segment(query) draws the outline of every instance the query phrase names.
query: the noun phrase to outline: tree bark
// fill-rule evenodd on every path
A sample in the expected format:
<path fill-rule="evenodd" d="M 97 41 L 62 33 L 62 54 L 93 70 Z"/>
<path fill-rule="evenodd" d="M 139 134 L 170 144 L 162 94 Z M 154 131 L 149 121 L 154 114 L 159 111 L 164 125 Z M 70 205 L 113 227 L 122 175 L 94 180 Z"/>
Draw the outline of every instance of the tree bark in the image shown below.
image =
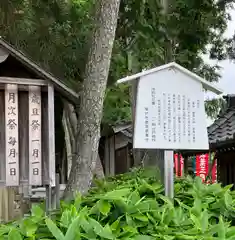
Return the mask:
<path fill-rule="evenodd" d="M 95 16 L 94 29 L 92 37 L 92 42 L 88 57 L 87 63 L 85 68 L 84 81 L 80 97 L 80 105 L 78 121 L 78 130 L 76 138 L 76 142 L 77 150 L 73 157 L 71 170 L 66 188 L 64 194 L 64 199 L 72 199 L 75 192 L 79 191 L 82 195 L 88 191 L 92 181 L 93 175 L 93 169 L 95 169 L 98 152 L 98 147 L 100 136 L 100 125 L 102 116 L 103 104 L 107 82 L 113 45 L 117 23 L 120 0 L 99 0 L 97 3 L 97 11 Z"/>

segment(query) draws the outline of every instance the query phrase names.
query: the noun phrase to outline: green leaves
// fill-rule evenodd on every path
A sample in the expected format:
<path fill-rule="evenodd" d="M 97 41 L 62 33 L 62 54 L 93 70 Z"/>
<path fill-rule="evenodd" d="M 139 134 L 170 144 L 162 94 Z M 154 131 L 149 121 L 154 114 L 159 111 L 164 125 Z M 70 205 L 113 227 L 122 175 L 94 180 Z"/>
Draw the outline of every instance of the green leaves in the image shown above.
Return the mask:
<path fill-rule="evenodd" d="M 111 207 L 111 204 L 106 200 L 101 200 L 97 202 L 98 208 L 101 213 L 106 216 L 107 216 L 110 211 Z"/>
<path fill-rule="evenodd" d="M 51 239 L 62 240 L 148 240 L 160 239 L 173 240 L 182 240 L 186 239 L 197 240 L 234 240 L 235 236 L 235 216 L 234 212 L 235 206 L 235 192 L 230 190 L 231 186 L 227 186 L 223 188 L 220 184 L 206 185 L 199 179 L 194 179 L 189 178 L 185 179 L 175 180 L 175 199 L 173 201 L 162 195 L 163 190 L 151 173 L 144 173 L 140 170 L 110 179 L 106 179 L 103 183 L 99 182 L 99 187 L 91 190 L 87 196 L 78 196 L 73 203 L 67 204 L 61 204 L 61 209 L 50 217 L 44 217 L 45 213 L 39 206 L 33 206 L 31 212 L 31 216 L 20 221 L 7 225 L 0 225 L 0 240 L 8 239 L 17 240 L 25 239 L 30 240 L 40 239 L 45 240 Z"/>
<path fill-rule="evenodd" d="M 8 239 L 11 240 L 23 240 L 23 239 L 19 231 L 18 230 L 13 228 L 12 231 L 11 229 L 8 235 Z"/>
<path fill-rule="evenodd" d="M 64 234 L 61 231 L 57 226 L 51 219 L 47 218 L 45 221 L 48 228 L 52 234 L 55 238 L 57 240 L 65 240 Z"/>
<path fill-rule="evenodd" d="M 109 86 L 114 84 L 117 79 L 140 71 L 145 68 L 150 68 L 165 62 L 166 40 L 171 40 L 172 46 L 173 60 L 211 81 L 219 80 L 217 65 L 212 67 L 205 63 L 202 54 L 210 53 L 210 58 L 221 60 L 226 58 L 228 54 L 234 58 L 232 46 L 232 41 L 223 37 L 230 17 L 228 13 L 230 0 L 216 2 L 205 0 L 201 0 L 199 5 L 198 0 L 175 0 L 170 12 L 166 18 L 162 13 L 160 1 L 152 0 L 122 0 L 120 7 L 119 18 L 109 77 Z M 53 1 L 49 3 L 45 1 L 34 1 L 30 4 L 26 1 L 18 0 L 8 4 L 0 3 L 1 22 L 0 26 L 1 34 L 22 51 L 26 53 L 34 60 L 57 76 L 65 80 L 67 84 L 76 91 L 80 91 L 80 84 L 83 80 L 84 63 L 88 53 L 88 40 L 91 32 L 94 0 L 75 0 L 71 1 L 61 0 Z M 113 85 L 107 91 L 104 107 L 103 122 L 107 124 L 114 124 L 131 120 L 131 116 L 128 85 L 126 90 Z M 217 116 L 219 104 L 214 101 L 206 105 L 207 113 L 213 118 Z M 24 14 L 15 14 L 20 11 Z"/>

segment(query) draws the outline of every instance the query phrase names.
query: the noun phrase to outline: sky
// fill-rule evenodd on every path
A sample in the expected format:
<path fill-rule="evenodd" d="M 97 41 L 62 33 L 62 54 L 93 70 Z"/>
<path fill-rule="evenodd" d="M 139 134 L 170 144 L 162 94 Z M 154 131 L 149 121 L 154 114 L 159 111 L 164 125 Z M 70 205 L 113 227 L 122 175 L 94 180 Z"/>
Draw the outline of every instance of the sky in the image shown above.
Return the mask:
<path fill-rule="evenodd" d="M 216 85 L 222 89 L 223 91 L 223 95 L 230 94 L 235 94 L 235 64 L 228 60 L 224 60 L 226 61 L 221 61 L 217 64 L 221 66 L 221 70 L 220 75 L 221 73 L 221 78 L 219 82 Z M 231 37 L 235 32 L 235 10 L 231 10 L 232 22 L 231 20 L 228 24 L 228 28 L 225 34 L 226 36 Z M 212 98 L 216 96 L 216 95 L 211 93 L 207 93 L 205 97 L 206 98 Z M 207 56 L 205 56 L 205 60 L 209 63 L 215 64 L 217 62 L 215 61 L 209 60 Z M 212 120 L 208 118 L 207 121 L 207 125 L 209 125 L 213 122 Z"/>

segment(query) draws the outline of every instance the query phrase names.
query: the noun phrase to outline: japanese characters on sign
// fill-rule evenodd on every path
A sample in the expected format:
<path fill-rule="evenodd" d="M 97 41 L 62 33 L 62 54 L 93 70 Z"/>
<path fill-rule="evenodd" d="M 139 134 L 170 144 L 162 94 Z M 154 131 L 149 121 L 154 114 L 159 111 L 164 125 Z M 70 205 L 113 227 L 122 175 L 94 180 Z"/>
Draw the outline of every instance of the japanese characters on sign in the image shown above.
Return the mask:
<path fill-rule="evenodd" d="M 17 85 L 11 84 L 6 84 L 5 87 L 5 125 L 6 133 L 5 131 L 6 157 L 6 186 L 18 186 L 19 184 L 19 148 L 18 117 L 18 90 Z"/>
<path fill-rule="evenodd" d="M 42 166 L 41 145 L 41 91 L 40 87 L 36 86 L 30 86 L 29 89 L 29 143 L 29 184 L 32 185 L 41 185 L 42 183 L 42 169 L 41 164 Z"/>
<path fill-rule="evenodd" d="M 208 174 L 209 168 L 209 154 L 200 154 L 202 155 L 197 155 L 196 158 L 196 176 L 199 176 L 202 180 L 204 183 Z"/>
<path fill-rule="evenodd" d="M 184 160 L 181 154 L 175 153 L 174 156 L 174 161 L 175 173 L 177 177 L 182 177 L 183 175 L 184 164 Z"/>
<path fill-rule="evenodd" d="M 206 120 L 204 105 L 204 97 L 201 83 L 192 79 L 187 75 L 175 69 L 175 70 L 164 69 L 164 70 L 141 77 L 138 84 L 136 113 L 134 139 L 134 148 L 172 149 L 208 149 L 208 142 Z"/>

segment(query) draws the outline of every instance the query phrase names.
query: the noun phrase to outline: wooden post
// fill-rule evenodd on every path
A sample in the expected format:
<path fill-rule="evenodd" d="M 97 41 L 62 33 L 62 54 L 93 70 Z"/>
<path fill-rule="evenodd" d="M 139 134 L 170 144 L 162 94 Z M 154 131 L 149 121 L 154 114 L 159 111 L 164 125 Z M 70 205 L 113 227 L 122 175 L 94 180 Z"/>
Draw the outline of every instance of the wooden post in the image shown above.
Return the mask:
<path fill-rule="evenodd" d="M 184 176 L 187 176 L 188 174 L 188 163 L 189 157 L 186 155 L 184 158 Z"/>
<path fill-rule="evenodd" d="M 173 199 L 174 195 L 174 156 L 173 151 L 169 150 L 170 151 L 165 150 L 164 156 L 165 170 L 164 174 L 165 179 L 164 184 L 165 182 L 165 195 L 170 198 Z"/>
<path fill-rule="evenodd" d="M 46 213 L 48 216 L 52 208 L 52 190 L 50 185 L 46 185 Z"/>
<path fill-rule="evenodd" d="M 109 141 L 110 141 L 110 159 L 109 157 L 110 165 L 110 175 L 113 176 L 115 175 L 115 136 L 112 136 Z"/>
<path fill-rule="evenodd" d="M 135 120 L 136 108 L 136 104 L 137 92 L 138 84 L 139 80 L 132 82 L 131 87 L 131 97 L 132 113 L 132 124 L 133 134 L 134 132 Z M 139 149 L 133 149 L 133 153 L 134 165 L 135 167 L 140 166 L 141 162 L 141 150 Z M 131 142 L 134 142 L 134 133 L 133 136 L 133 141 Z"/>
<path fill-rule="evenodd" d="M 18 112 L 18 89 L 17 85 L 11 84 L 6 84 L 5 87 L 5 131 L 6 129 L 5 136 L 5 140 L 6 162 L 6 186 L 19 186 L 19 139 Z"/>
<path fill-rule="evenodd" d="M 105 160 L 104 159 L 105 163 L 105 175 L 106 177 L 110 175 L 110 153 L 109 155 L 110 150 L 109 137 L 105 137 L 105 152 L 104 156 Z"/>
<path fill-rule="evenodd" d="M 56 190 L 55 188 L 56 192 L 55 190 L 56 194 L 55 192 L 56 198 L 56 209 L 60 208 L 60 177 L 58 173 L 56 175 Z"/>
<path fill-rule="evenodd" d="M 55 136 L 54 109 L 54 88 L 52 84 L 48 84 L 48 138 L 49 142 L 48 140 L 49 147 L 48 145 L 49 163 L 49 184 L 51 187 L 55 187 L 56 183 L 55 182 Z"/>
<path fill-rule="evenodd" d="M 29 86 L 29 185 L 38 185 L 38 186 L 42 185 L 42 163 L 41 142 L 41 131 L 42 127 L 41 112 L 41 88 L 37 86 Z"/>

